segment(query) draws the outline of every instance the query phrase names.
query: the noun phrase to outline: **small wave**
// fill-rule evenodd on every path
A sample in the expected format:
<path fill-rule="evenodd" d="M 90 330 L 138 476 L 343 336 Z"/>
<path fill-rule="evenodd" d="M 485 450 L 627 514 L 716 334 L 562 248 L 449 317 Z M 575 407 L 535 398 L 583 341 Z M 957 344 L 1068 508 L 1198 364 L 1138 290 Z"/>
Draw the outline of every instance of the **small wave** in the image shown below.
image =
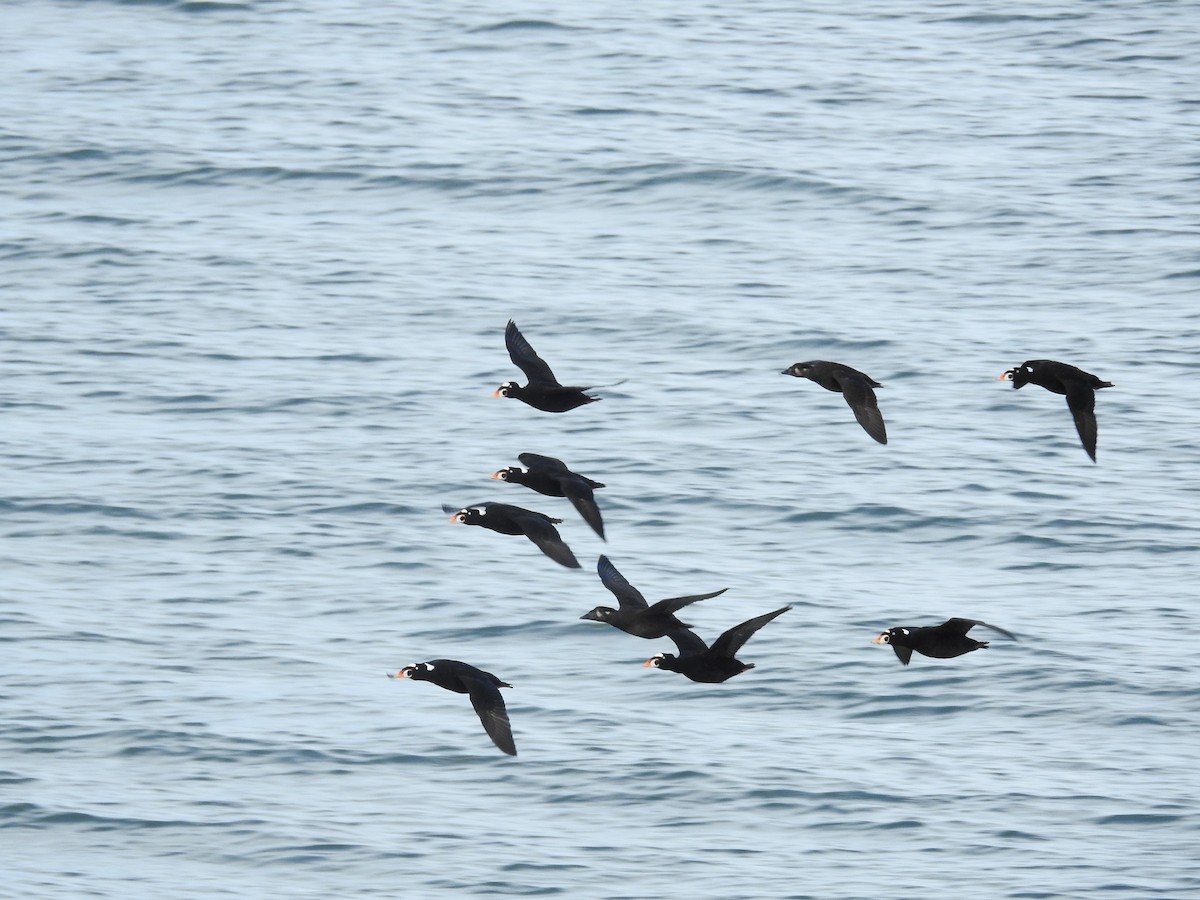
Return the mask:
<path fill-rule="evenodd" d="M 1169 825 L 1189 818 L 1188 816 L 1176 814 L 1164 814 L 1143 813 L 1139 814 L 1115 814 L 1098 817 L 1092 820 L 1096 824 L 1104 826 L 1115 825 Z"/>
<path fill-rule="evenodd" d="M 1084 14 L 1074 13 L 1064 13 L 1039 15 L 1015 14 L 973 14 L 944 18 L 939 21 L 950 23 L 990 25 L 1018 22 L 1035 22 L 1039 23 L 1065 21 L 1084 18 Z"/>
<path fill-rule="evenodd" d="M 232 2 L 217 2 L 217 0 L 189 0 L 180 4 L 176 7 L 180 12 L 201 14 L 237 11 L 248 11 L 253 8 L 245 4 Z"/>
<path fill-rule="evenodd" d="M 158 520 L 156 515 L 131 507 L 97 504 L 75 501 L 22 503 L 15 501 L 0 501 L 0 511 L 49 515 L 81 515 L 96 514 L 113 517 Z"/>
<path fill-rule="evenodd" d="M 565 26 L 549 20 L 529 19 L 515 19 L 473 28 L 468 31 L 472 33 L 484 33 L 510 31 L 573 31 L 580 30 L 570 26 Z"/>
<path fill-rule="evenodd" d="M 120 182 L 134 184 L 198 186 L 232 186 L 246 182 L 255 182 L 263 184 L 298 181 L 356 181 L 365 178 L 362 172 L 342 170 L 296 169 L 274 166 L 227 167 L 209 166 L 194 166 L 184 169 L 127 175 L 110 172 L 93 173 L 86 177 L 93 179 L 113 179 Z"/>

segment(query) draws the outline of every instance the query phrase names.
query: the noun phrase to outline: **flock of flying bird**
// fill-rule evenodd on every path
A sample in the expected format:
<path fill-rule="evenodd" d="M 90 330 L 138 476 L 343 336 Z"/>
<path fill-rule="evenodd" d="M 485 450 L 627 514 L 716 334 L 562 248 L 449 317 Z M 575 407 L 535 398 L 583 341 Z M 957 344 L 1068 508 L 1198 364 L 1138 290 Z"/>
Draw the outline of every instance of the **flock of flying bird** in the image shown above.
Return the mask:
<path fill-rule="evenodd" d="M 600 555 L 596 569 L 603 585 L 617 598 L 618 607 L 597 606 L 580 618 L 605 623 L 634 636 L 647 639 L 670 638 L 679 654 L 659 653 L 644 665 L 679 673 L 696 682 L 720 683 L 755 666 L 736 659 L 736 654 L 755 632 L 792 607 L 786 606 L 750 619 L 724 632 L 710 646 L 675 615 L 686 606 L 721 595 L 726 590 L 664 599 L 650 604 L 605 555 Z M 388 677 L 427 681 L 454 692 L 468 694 L 485 730 L 499 749 L 512 756 L 517 754 L 509 719 L 500 688 L 511 686 L 496 676 L 460 660 L 438 659 L 406 666 Z M 1069 364 L 1050 360 L 1030 360 L 1001 374 L 998 379 L 1011 381 L 1015 390 L 1032 383 L 1065 397 L 1082 444 L 1093 463 L 1096 459 L 1097 426 L 1094 412 L 1095 390 L 1113 385 Z M 493 395 L 516 399 L 544 412 L 562 413 L 601 399 L 588 393 L 593 387 L 563 386 L 510 319 L 504 336 L 511 361 L 523 371 L 529 383 L 505 382 Z M 605 540 L 604 523 L 593 492 L 606 485 L 570 470 L 559 458 L 524 452 L 517 457 L 526 468 L 508 467 L 493 473 L 492 479 L 526 486 L 542 495 L 567 498 L 591 528 Z M 524 535 L 552 560 L 569 569 L 582 567 L 554 526 L 563 521 L 523 507 L 501 503 L 486 503 L 457 510 L 444 506 L 453 523 L 477 525 L 505 535 Z M 914 652 L 933 658 L 954 658 L 990 645 L 967 635 L 977 625 L 1016 641 L 1016 637 L 1004 629 L 979 620 L 954 617 L 939 625 L 894 627 L 875 636 L 873 643 L 890 645 L 903 665 L 908 665 Z M 781 373 L 811 380 L 827 390 L 841 393 L 864 431 L 878 443 L 887 444 L 885 424 L 873 389 L 882 386 L 864 373 L 840 363 L 819 360 L 793 364 Z"/>

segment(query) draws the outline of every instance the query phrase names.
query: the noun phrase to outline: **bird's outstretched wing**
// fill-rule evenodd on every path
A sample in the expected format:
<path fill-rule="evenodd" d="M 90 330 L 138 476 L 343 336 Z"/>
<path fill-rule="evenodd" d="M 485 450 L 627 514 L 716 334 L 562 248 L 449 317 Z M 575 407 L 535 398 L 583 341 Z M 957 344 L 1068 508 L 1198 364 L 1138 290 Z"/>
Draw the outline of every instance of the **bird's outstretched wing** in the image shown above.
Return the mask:
<path fill-rule="evenodd" d="M 965 635 L 972 627 L 981 626 L 992 630 L 1014 641 L 1019 640 L 1014 634 L 1004 629 L 979 620 L 954 617 L 946 621 L 940 628 L 959 634 Z"/>
<path fill-rule="evenodd" d="M 902 646 L 893 642 L 890 645 L 901 662 L 905 666 L 909 665 L 913 651 L 910 647 Z"/>
<path fill-rule="evenodd" d="M 506 327 L 505 336 L 506 345 L 512 362 L 525 374 L 530 383 L 539 383 L 558 386 L 558 382 L 549 366 L 534 350 L 518 329 L 514 321 L 509 320 Z"/>
<path fill-rule="evenodd" d="M 597 565 L 597 572 L 603 584 L 618 599 L 621 610 L 644 610 L 648 608 L 648 604 L 643 595 L 627 581 L 606 556 L 600 555 Z"/>
<path fill-rule="evenodd" d="M 658 601 L 649 608 L 650 614 L 661 615 L 673 614 L 684 607 L 693 603 L 715 597 L 725 593 L 728 589 L 724 588 L 717 591 L 698 595 L 691 595 L 665 599 Z"/>
<path fill-rule="evenodd" d="M 1095 400 L 1095 392 L 1093 388 L 1079 380 L 1073 380 L 1067 385 L 1066 399 L 1082 444 L 1092 461 L 1096 462 L 1097 424 L 1094 412 Z"/>
<path fill-rule="evenodd" d="M 544 554 L 565 567 L 572 568 L 581 568 L 580 564 L 571 550 L 562 540 L 557 530 L 546 518 L 533 515 L 521 515 L 516 521 L 524 534 L 541 549 Z"/>
<path fill-rule="evenodd" d="M 680 658 L 694 656 L 704 653 L 709 649 L 707 644 L 691 630 L 686 628 L 676 628 L 667 633 L 667 637 L 673 641 L 678 649 Z"/>
<path fill-rule="evenodd" d="M 569 474 L 570 470 L 562 460 L 556 458 L 534 453 L 526 452 L 518 454 L 518 460 L 530 469 L 540 469 L 548 474 L 563 475 Z"/>
<path fill-rule="evenodd" d="M 712 652 L 717 655 L 733 658 L 749 638 L 759 629 L 778 616 L 790 609 L 790 605 L 748 620 L 724 632 L 712 645 Z"/>
<path fill-rule="evenodd" d="M 587 523 L 605 541 L 604 525 L 600 511 L 594 497 L 593 488 L 584 478 L 573 473 L 568 473 L 568 477 L 563 478 L 559 482 L 564 494 Z"/>
<path fill-rule="evenodd" d="M 882 444 L 887 444 L 887 437 L 883 417 L 878 407 L 877 398 L 871 385 L 865 380 L 857 376 L 841 379 L 842 393 L 860 425 L 873 439 Z"/>
<path fill-rule="evenodd" d="M 485 730 L 497 747 L 507 754 L 516 756 L 517 752 L 513 738 L 510 721 L 503 698 L 497 686 L 490 681 L 479 677 L 466 679 L 471 702 Z"/>

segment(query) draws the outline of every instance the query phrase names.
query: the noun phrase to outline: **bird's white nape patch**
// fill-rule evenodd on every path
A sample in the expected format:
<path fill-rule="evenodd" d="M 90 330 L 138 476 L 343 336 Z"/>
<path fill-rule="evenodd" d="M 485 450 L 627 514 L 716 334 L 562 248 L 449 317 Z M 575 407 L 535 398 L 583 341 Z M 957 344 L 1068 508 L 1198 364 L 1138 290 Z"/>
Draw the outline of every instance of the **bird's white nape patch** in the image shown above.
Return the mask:
<path fill-rule="evenodd" d="M 900 629 L 899 630 L 901 634 L 907 635 L 910 633 L 908 628 L 902 628 Z"/>
<path fill-rule="evenodd" d="M 426 671 L 433 671 L 435 667 L 432 663 L 425 663 L 422 665 Z"/>
<path fill-rule="evenodd" d="M 1023 367 L 1023 368 L 1025 372 L 1032 374 L 1034 371 L 1033 367 L 1027 365 Z"/>

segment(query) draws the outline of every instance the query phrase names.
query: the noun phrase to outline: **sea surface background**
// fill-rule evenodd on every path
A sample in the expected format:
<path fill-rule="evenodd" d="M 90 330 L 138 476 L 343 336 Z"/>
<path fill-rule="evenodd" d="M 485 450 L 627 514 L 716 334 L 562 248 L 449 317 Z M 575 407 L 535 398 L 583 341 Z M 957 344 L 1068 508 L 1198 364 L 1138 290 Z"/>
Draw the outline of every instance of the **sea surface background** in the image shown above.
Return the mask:
<path fill-rule="evenodd" d="M 1186 4 L 1159 2 L 580 3 L 148 2 L 8 0 L 0 33 L 0 360 L 0 852 L 2 897 L 1078 898 L 1200 895 L 1200 612 L 1200 201 L 1200 21 Z M 707 640 L 750 616 L 792 604 L 739 654 L 758 668 L 718 686 L 641 666 L 670 643 L 633 638 L 578 616 L 610 598 L 594 573 L 601 552 L 650 598 L 730 588 L 685 614 Z M 462 659 L 502 676 L 520 756 L 508 759 L 489 743 L 465 697 L 383 675 L 435 656 Z M 1002 370 L 1041 356 L 1071 362 L 1117 384 L 1098 394 L 1099 464 L 1085 457 L 1062 397 L 996 382 Z M 511 316 L 564 382 L 598 385 L 603 401 L 558 417 L 489 394 L 514 376 L 502 335 Z M 486 479 L 525 450 L 553 455 L 608 486 L 598 493 L 610 539 L 603 544 L 565 502 Z M 935 624 L 952 615 L 984 619 L 1020 636 L 953 661 L 916 657 L 908 669 L 869 639 L 888 626 Z M 559 568 L 526 540 L 449 524 L 440 506 L 503 500 L 556 514 L 584 569 Z M 841 360 L 876 377 L 891 443 L 872 443 L 839 397 L 780 371 L 801 359 Z"/>

